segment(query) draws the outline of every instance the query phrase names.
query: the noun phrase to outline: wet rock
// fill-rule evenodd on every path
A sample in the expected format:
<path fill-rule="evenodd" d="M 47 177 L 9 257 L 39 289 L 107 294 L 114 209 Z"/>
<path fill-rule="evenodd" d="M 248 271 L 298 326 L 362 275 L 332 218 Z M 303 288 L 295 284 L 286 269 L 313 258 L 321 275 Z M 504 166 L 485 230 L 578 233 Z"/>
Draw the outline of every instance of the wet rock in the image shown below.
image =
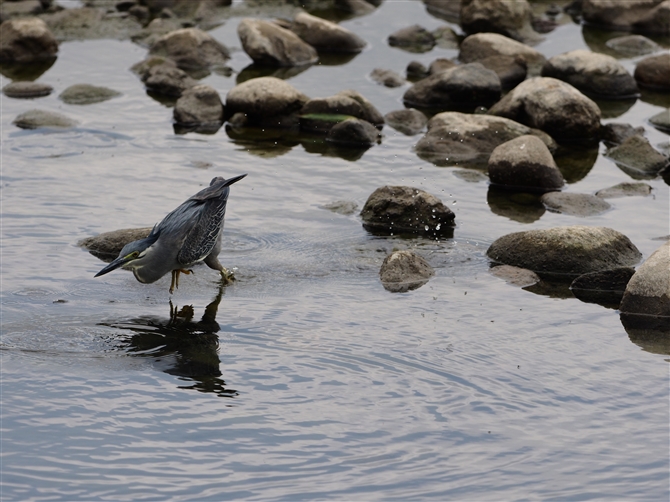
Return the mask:
<path fill-rule="evenodd" d="M 17 81 L 19 82 L 12 82 L 3 87 L 2 92 L 7 96 L 13 98 L 33 98 L 47 96 L 53 91 L 53 87 L 47 84 L 34 82 Z"/>
<path fill-rule="evenodd" d="M 330 142 L 345 145 L 349 145 L 370 146 L 380 141 L 380 134 L 377 128 L 368 122 L 354 117 L 351 117 L 334 125 L 328 132 L 326 139 Z"/>
<path fill-rule="evenodd" d="M 182 70 L 170 64 L 160 64 L 150 67 L 143 75 L 142 80 L 149 91 L 166 96 L 179 97 L 187 89 L 197 85 L 197 81 L 192 78 Z"/>
<path fill-rule="evenodd" d="M 461 0 L 460 19 L 460 24 L 463 30 L 468 34 L 487 32 L 499 33 L 516 40 L 538 42 L 541 38 L 531 27 L 531 9 L 527 0 Z"/>
<path fill-rule="evenodd" d="M 631 136 L 635 135 L 644 136 L 644 128 L 640 126 L 635 128 L 629 124 L 621 123 L 609 123 L 601 126 L 600 133 L 600 139 L 609 145 L 618 145 L 622 143 Z"/>
<path fill-rule="evenodd" d="M 316 114 L 335 114 L 351 116 L 364 120 L 380 128 L 384 123 L 384 118 L 381 114 L 368 100 L 355 90 L 344 90 L 332 96 L 324 98 L 315 98 L 308 101 L 303 107 L 301 111 L 301 115 Z"/>
<path fill-rule="evenodd" d="M 371 71 L 370 77 L 373 81 L 381 85 L 392 88 L 399 87 L 405 84 L 405 79 L 401 75 L 396 72 L 386 69 L 376 68 Z"/>
<path fill-rule="evenodd" d="M 652 187 L 646 183 L 640 182 L 623 182 L 608 188 L 600 190 L 594 194 L 598 197 L 605 198 L 616 198 L 632 196 L 646 196 L 651 195 Z"/>
<path fill-rule="evenodd" d="M 305 42 L 313 47 L 320 52 L 351 53 L 357 53 L 362 51 L 366 45 L 366 41 L 354 33 L 332 22 L 302 12 L 296 15 L 289 29 Z"/>
<path fill-rule="evenodd" d="M 642 35 L 627 35 L 611 39 L 606 42 L 607 47 L 623 55 L 630 57 L 641 56 L 659 51 L 662 48 L 657 43 Z"/>
<path fill-rule="evenodd" d="M 670 52 L 665 52 L 658 55 L 648 57 L 638 63 L 634 73 L 634 77 L 640 87 L 652 90 L 666 92 L 670 91 Z M 670 22 L 667 24 L 670 26 Z"/>
<path fill-rule="evenodd" d="M 456 63 L 448 59 L 444 58 L 438 58 L 430 63 L 428 70 L 428 74 L 433 75 L 440 72 L 456 67 L 457 65 Z"/>
<path fill-rule="evenodd" d="M 131 37 L 134 42 L 146 47 L 150 47 L 156 43 L 160 38 L 183 27 L 179 20 L 170 18 L 155 18 L 137 34 Z"/>
<path fill-rule="evenodd" d="M 455 23 L 459 21 L 461 4 L 460 0 L 424 0 L 424 4 L 426 5 L 426 10 L 432 15 L 440 19 Z"/>
<path fill-rule="evenodd" d="M 40 16 L 47 24 L 55 36 L 59 41 L 74 40 L 107 39 L 127 39 L 141 31 L 142 25 L 134 16 L 120 16 L 116 13 L 92 7 L 82 7 L 80 8 L 68 8 Z"/>
<path fill-rule="evenodd" d="M 521 122 L 531 127 L 543 130 L 557 140 L 571 142 L 585 142 L 592 141 L 596 138 L 600 128 L 600 109 L 593 101 L 569 84 L 559 80 L 547 77 L 535 77 L 521 83 L 490 109 L 490 114 L 504 117 Z"/>
<path fill-rule="evenodd" d="M 644 315 L 651 317 L 670 317 L 670 242 L 667 242 L 655 251 L 637 270 L 628 283 L 620 307 L 620 312 L 628 314 Z M 654 319 L 649 319 L 650 324 Z"/>
<path fill-rule="evenodd" d="M 455 169 L 451 171 L 454 176 L 464 181 L 471 183 L 477 183 L 488 180 L 488 176 L 478 170 L 474 169 Z"/>
<path fill-rule="evenodd" d="M 527 269 L 506 265 L 498 265 L 489 269 L 489 272 L 496 277 L 505 280 L 507 283 L 521 288 L 530 286 L 539 283 L 541 279 L 535 272 Z"/>
<path fill-rule="evenodd" d="M 402 250 L 400 251 L 395 251 L 387 256 L 383 262 L 379 272 L 380 279 L 385 289 L 391 292 L 405 292 L 416 289 L 427 283 L 430 278 L 435 274 L 434 270 L 426 261 L 426 260 L 411 250 Z"/>
<path fill-rule="evenodd" d="M 347 215 L 352 215 L 358 208 L 358 204 L 352 201 L 342 200 L 338 200 L 321 206 L 322 208 L 338 214 Z"/>
<path fill-rule="evenodd" d="M 331 113 L 310 113 L 308 114 L 300 114 L 298 118 L 300 128 L 305 131 L 319 134 L 321 133 L 326 134 L 336 125 L 346 120 L 354 117 L 350 115 Z"/>
<path fill-rule="evenodd" d="M 386 123 L 403 134 L 408 135 L 414 135 L 420 133 L 425 128 L 428 121 L 427 117 L 421 112 L 415 109 L 404 109 L 390 112 L 384 116 Z"/>
<path fill-rule="evenodd" d="M 316 50 L 302 40 L 294 33 L 271 22 L 261 20 L 245 18 L 240 21 L 237 31 L 244 50 L 256 64 L 267 66 L 300 66 L 314 63 L 319 59 Z"/>
<path fill-rule="evenodd" d="M 612 229 L 604 227 L 568 226 L 512 233 L 501 237 L 492 243 L 487 252 L 489 258 L 496 262 L 529 269 L 541 274 L 554 274 L 579 275 L 592 272 L 632 266 L 640 260 L 642 254 L 626 236 Z"/>
<path fill-rule="evenodd" d="M 555 56 L 549 59 L 542 68 L 541 75 L 545 77 L 552 77 L 566 82 L 586 94 L 609 99 L 620 99 L 634 97 L 640 94 L 634 78 L 616 59 L 610 56 L 580 49 Z"/>
<path fill-rule="evenodd" d="M 627 284 L 635 272 L 634 268 L 628 267 L 623 267 L 615 269 L 589 273 L 578 276 L 570 285 L 570 289 L 575 297 L 584 302 L 590 303 L 594 303 L 613 308 L 618 308 L 625 290 Z"/>
<path fill-rule="evenodd" d="M 437 46 L 443 49 L 458 49 L 460 42 L 460 37 L 451 27 L 447 26 L 443 26 L 436 29 L 431 32 L 436 42 Z"/>
<path fill-rule="evenodd" d="M 16 63 L 27 64 L 47 60 L 55 60 L 58 52 L 58 43 L 43 20 L 36 18 L 6 20 L 0 26 L 0 63 Z"/>
<path fill-rule="evenodd" d="M 77 123 L 76 121 L 60 113 L 34 109 L 23 113 L 19 115 L 14 119 L 13 124 L 22 129 L 35 129 L 44 127 L 49 128 L 69 128 L 74 127 Z"/>
<path fill-rule="evenodd" d="M 85 248 L 93 255 L 105 261 L 111 261 L 117 258 L 119 253 L 125 245 L 136 240 L 147 238 L 153 227 L 143 227 L 145 228 L 123 229 L 102 233 L 96 236 L 83 239 L 78 242 L 78 246 Z"/>
<path fill-rule="evenodd" d="M 532 223 L 537 221 L 545 214 L 546 209 L 540 201 L 540 194 L 533 193 L 513 191 L 493 185 L 489 185 L 487 192 L 487 203 L 492 213 L 514 221 L 526 224 Z"/>
<path fill-rule="evenodd" d="M 549 136 L 542 132 L 505 118 L 486 115 L 478 115 L 455 112 L 444 112 L 434 116 L 428 123 L 428 131 L 417 143 L 415 149 L 417 154 L 422 158 L 439 166 L 462 163 L 479 164 L 486 164 L 492 151 L 499 145 L 517 137 L 530 134 L 538 136 L 550 150 L 556 149 L 556 144 Z"/>
<path fill-rule="evenodd" d="M 361 216 L 364 228 L 373 234 L 384 235 L 411 234 L 435 237 L 451 235 L 455 217 L 454 213 L 448 208 L 436 197 L 420 189 L 404 186 L 385 186 L 377 189 L 369 196 L 361 212 Z"/>
<path fill-rule="evenodd" d="M 611 30 L 634 31 L 643 33 L 665 35 L 670 34 L 670 23 L 666 20 L 670 19 L 670 2 L 666 0 L 628 0 L 624 2 L 607 0 L 582 0 L 582 16 L 585 22 L 604 27 Z"/>
<path fill-rule="evenodd" d="M 107 87 L 95 86 L 88 84 L 75 84 L 67 88 L 59 95 L 59 99 L 68 104 L 77 104 L 81 105 L 90 104 L 106 101 L 113 98 L 121 95 L 121 93 Z"/>
<path fill-rule="evenodd" d="M 244 113 L 251 123 L 266 123 L 272 119 L 276 126 L 282 127 L 282 123 L 287 127 L 291 121 L 284 122 L 283 118 L 298 113 L 309 99 L 306 95 L 298 91 L 290 84 L 280 79 L 273 77 L 260 77 L 239 84 L 229 91 L 226 97 L 226 116 L 232 116 L 237 113 Z"/>
<path fill-rule="evenodd" d="M 666 132 L 670 132 L 670 109 L 667 109 L 653 116 L 649 119 L 649 123 L 659 130 Z"/>
<path fill-rule="evenodd" d="M 528 72 L 532 75 L 538 74 L 547 59 L 538 51 L 524 44 L 499 34 L 495 33 L 478 33 L 473 35 L 468 36 L 461 44 L 459 58 L 462 62 L 467 63 L 475 62 L 493 56 L 506 56 L 522 58 L 526 63 L 528 68 Z"/>
<path fill-rule="evenodd" d="M 424 78 L 429 75 L 429 70 L 421 62 L 415 61 L 411 61 L 408 65 L 406 69 L 406 74 L 408 79 L 412 80 L 416 80 Z"/>
<path fill-rule="evenodd" d="M 664 169 L 668 166 L 668 158 L 653 148 L 647 139 L 637 135 L 634 135 L 625 140 L 622 144 L 608 150 L 606 156 L 613 160 L 624 171 L 636 177 L 655 177 Z"/>
<path fill-rule="evenodd" d="M 445 110 L 452 108 L 473 108 L 479 105 L 490 105 L 500 99 L 501 91 L 501 83 L 495 72 L 487 69 L 479 63 L 472 63 L 454 67 L 454 68 L 437 73 L 417 82 L 404 93 L 403 100 L 406 105 L 428 109 Z"/>
<path fill-rule="evenodd" d="M 37 0 L 25 0 L 21 1 L 5 1 L 0 4 L 0 19 L 5 20 L 18 17 L 26 17 L 38 15 L 44 11 L 44 7 L 41 1 Z"/>
<path fill-rule="evenodd" d="M 541 200 L 545 207 L 551 211 L 579 217 L 595 216 L 604 212 L 611 208 L 610 204 L 601 198 L 590 194 L 552 192 L 543 194 Z"/>
<path fill-rule="evenodd" d="M 426 52 L 432 49 L 436 43 L 434 36 L 426 29 L 419 25 L 413 25 L 399 30 L 389 35 L 388 42 L 390 46 L 402 48 L 411 52 Z"/>
<path fill-rule="evenodd" d="M 169 33 L 161 37 L 151 46 L 150 54 L 164 57 L 173 60 L 180 69 L 186 70 L 225 66 L 226 61 L 231 58 L 228 49 L 207 33 L 196 28 L 184 28 Z"/>
<path fill-rule="evenodd" d="M 524 59 L 520 57 L 505 56 L 502 55 L 498 56 L 492 56 L 484 58 L 478 61 L 483 66 L 495 72 L 498 76 L 501 82 L 501 86 L 503 90 L 508 90 L 515 87 L 526 79 L 527 75 L 527 65 Z"/>
<path fill-rule="evenodd" d="M 208 85 L 200 84 L 185 90 L 175 104 L 173 115 L 176 123 L 188 126 L 198 125 L 199 126 L 207 126 L 218 129 L 223 122 L 224 116 L 224 109 L 223 104 L 217 91 Z"/>
<path fill-rule="evenodd" d="M 491 183 L 504 186 L 510 188 L 544 192 L 544 191 L 559 190 L 564 184 L 563 177 L 546 145 L 538 137 L 530 135 L 523 135 L 500 145 L 493 150 L 488 162 L 488 172 Z"/>
<path fill-rule="evenodd" d="M 362 16 L 370 13 L 375 10 L 375 6 L 373 2 L 368 2 L 364 0 L 334 0 L 334 4 L 336 8 L 351 14 L 355 16 Z"/>

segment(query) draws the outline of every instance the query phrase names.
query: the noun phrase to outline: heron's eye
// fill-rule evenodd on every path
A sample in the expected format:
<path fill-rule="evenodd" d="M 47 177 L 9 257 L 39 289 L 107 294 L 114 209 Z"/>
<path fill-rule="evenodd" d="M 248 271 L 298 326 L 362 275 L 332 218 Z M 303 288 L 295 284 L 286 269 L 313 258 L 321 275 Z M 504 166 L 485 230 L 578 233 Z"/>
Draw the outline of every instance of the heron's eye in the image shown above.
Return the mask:
<path fill-rule="evenodd" d="M 129 258 L 133 259 L 138 257 L 139 256 L 139 252 L 137 251 L 135 251 L 128 255 L 128 259 Z"/>

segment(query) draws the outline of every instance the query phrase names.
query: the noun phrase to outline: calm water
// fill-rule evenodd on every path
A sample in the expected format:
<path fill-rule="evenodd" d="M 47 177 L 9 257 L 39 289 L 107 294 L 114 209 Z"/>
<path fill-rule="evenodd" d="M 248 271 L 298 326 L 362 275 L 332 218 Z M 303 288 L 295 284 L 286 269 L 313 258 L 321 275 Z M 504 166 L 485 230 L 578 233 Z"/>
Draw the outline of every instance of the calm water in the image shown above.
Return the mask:
<path fill-rule="evenodd" d="M 574 224 L 608 226 L 627 234 L 647 258 L 669 232 L 669 189 L 662 179 L 649 180 L 654 196 L 611 200 L 613 208 L 600 216 L 584 219 L 532 209 L 515 218 L 490 194 L 486 179 L 459 167 L 439 168 L 420 160 L 411 149 L 420 136 L 406 137 L 386 126 L 383 141 L 353 161 L 334 156 L 309 141 L 292 142 L 272 132 L 262 141 L 232 140 L 223 127 L 216 135 L 173 134 L 171 109 L 147 96 L 139 79 L 127 69 L 145 57 L 146 50 L 128 41 L 63 42 L 56 64 L 39 79 L 54 86 L 54 95 L 32 101 L 1 98 L 2 152 L 2 461 L 0 478 L 3 500 L 432 499 L 436 500 L 593 499 L 668 500 L 668 353 L 632 343 L 614 310 L 559 295 L 550 296 L 517 289 L 490 275 L 485 250 L 494 239 L 509 232 Z M 238 282 L 220 291 L 215 272 L 199 266 L 171 298 L 168 278 L 142 286 L 127 271 L 92 278 L 104 264 L 75 245 L 79 239 L 109 230 L 151 225 L 215 177 L 245 173 L 250 175 L 231 189 L 221 263 L 237 269 Z M 316 65 L 289 80 L 309 96 L 326 96 L 351 87 L 361 92 L 384 113 L 401 108 L 404 88 L 386 89 L 366 77 L 375 66 L 402 72 L 409 61 L 457 56 L 457 51 L 437 48 L 426 54 L 411 54 L 386 46 L 389 33 L 416 22 L 430 29 L 445 23 L 428 15 L 420 2 L 386 2 L 373 14 L 342 23 L 368 41 L 370 48 L 343 65 Z M 363 230 L 357 215 L 339 215 L 320 207 L 337 200 L 354 201 L 360 208 L 373 190 L 387 183 L 417 186 L 437 195 L 456 212 L 455 238 L 441 242 L 372 237 Z M 385 292 L 377 277 L 382 259 L 394 248 L 417 248 L 436 268 L 436 276 L 424 287 L 404 295 Z M 600 154 L 590 170 L 565 159 L 563 167 L 576 173 L 566 191 L 587 193 L 632 179 Z M 67 132 L 23 131 L 10 124 L 18 114 L 33 108 L 58 111 L 80 121 L 80 126 Z M 594 34 L 567 22 L 537 47 L 548 56 L 593 45 Z M 56 96 L 75 82 L 104 85 L 123 92 L 122 97 L 88 106 L 65 105 Z M 609 113 L 612 120 L 639 125 L 669 104 L 649 97 Z M 236 16 L 210 33 L 236 51 L 229 65 L 238 73 L 251 62 L 238 46 Z M 214 74 L 202 79 L 225 96 L 237 77 Z M 669 139 L 647 125 L 647 136 L 655 146 Z M 623 64 L 632 71 L 636 60 L 624 58 Z"/>

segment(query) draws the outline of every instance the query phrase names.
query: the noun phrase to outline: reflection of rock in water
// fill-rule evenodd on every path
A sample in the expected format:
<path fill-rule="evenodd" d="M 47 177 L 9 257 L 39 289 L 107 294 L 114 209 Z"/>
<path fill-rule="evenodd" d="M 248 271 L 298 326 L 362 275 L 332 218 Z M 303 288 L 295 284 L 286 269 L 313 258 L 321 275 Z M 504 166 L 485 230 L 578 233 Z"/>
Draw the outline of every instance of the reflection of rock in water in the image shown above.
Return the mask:
<path fill-rule="evenodd" d="M 179 309 L 170 304 L 170 318 L 164 318 L 153 316 L 146 316 L 120 322 L 100 323 L 104 325 L 131 331 L 134 333 L 121 339 L 121 347 L 136 356 L 152 358 L 165 373 L 178 376 L 192 384 L 178 387 L 185 389 L 193 389 L 203 392 L 212 392 L 221 397 L 235 397 L 238 391 L 225 387 L 225 382 L 221 379 L 220 362 L 218 355 L 219 340 L 216 334 L 220 328 L 216 320 L 217 310 L 223 294 L 221 287 L 216 297 L 206 308 L 201 320 L 193 322 L 194 310 L 192 306 L 185 306 Z"/>
<path fill-rule="evenodd" d="M 492 213 L 496 214 L 521 223 L 531 223 L 539 219 L 545 213 L 546 209 L 539 199 L 539 195 L 530 193 L 510 191 L 496 186 L 489 186 L 487 193 L 487 202 Z"/>
<path fill-rule="evenodd" d="M 670 317 L 656 317 L 645 315 L 641 315 L 621 313 L 620 316 L 621 323 L 628 334 L 631 342 L 639 346 L 644 350 L 651 353 L 666 355 L 670 355 Z"/>

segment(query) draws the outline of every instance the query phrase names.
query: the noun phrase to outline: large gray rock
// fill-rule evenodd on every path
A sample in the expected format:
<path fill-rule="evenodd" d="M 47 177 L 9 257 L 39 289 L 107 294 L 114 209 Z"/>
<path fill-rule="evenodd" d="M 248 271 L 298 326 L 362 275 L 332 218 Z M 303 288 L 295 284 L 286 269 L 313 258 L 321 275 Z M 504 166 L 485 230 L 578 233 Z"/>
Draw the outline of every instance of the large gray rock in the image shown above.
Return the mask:
<path fill-rule="evenodd" d="M 290 28 L 297 36 L 320 52 L 349 53 L 357 53 L 362 51 L 366 45 L 365 40 L 349 30 L 327 20 L 302 12 L 295 16 Z"/>
<path fill-rule="evenodd" d="M 600 127 L 601 112 L 597 104 L 569 84 L 556 79 L 545 77 L 535 77 L 521 83 L 490 109 L 488 113 L 515 120 L 534 128 L 541 129 L 559 141 L 576 142 L 586 142 L 596 140 Z"/>
<path fill-rule="evenodd" d="M 668 166 L 668 158 L 653 148 L 647 139 L 638 135 L 633 135 L 624 141 L 622 144 L 608 150 L 606 154 L 609 158 L 616 162 L 620 168 L 634 177 L 655 177 L 664 169 Z"/>
<path fill-rule="evenodd" d="M 67 88 L 59 95 L 59 99 L 68 104 L 75 104 L 82 105 L 103 102 L 121 95 L 121 93 L 112 89 L 106 87 L 90 85 L 91 84 L 75 84 Z"/>
<path fill-rule="evenodd" d="M 60 113 L 33 109 L 19 115 L 14 119 L 13 124 L 22 129 L 35 129 L 44 127 L 49 128 L 70 128 L 76 126 L 78 122 Z"/>
<path fill-rule="evenodd" d="M 417 82 L 404 93 L 403 100 L 406 105 L 437 110 L 473 108 L 479 105 L 489 106 L 501 98 L 501 81 L 495 72 L 486 68 L 478 62 L 459 66 L 437 73 Z"/>
<path fill-rule="evenodd" d="M 580 49 L 555 56 L 550 59 L 544 64 L 541 74 L 545 77 L 552 77 L 567 82 L 585 94 L 603 98 L 611 98 L 618 99 L 634 97 L 638 95 L 639 91 L 634 78 L 616 59 L 610 56 Z"/>
<path fill-rule="evenodd" d="M 178 67 L 185 70 L 224 66 L 230 55 L 228 49 L 206 32 L 196 28 L 184 28 L 169 33 L 161 37 L 151 46 L 150 54 L 165 57 L 174 61 Z"/>
<path fill-rule="evenodd" d="M 111 261 L 117 258 L 118 255 L 125 245 L 136 240 L 147 238 L 153 227 L 142 227 L 144 228 L 123 229 L 102 233 L 96 236 L 83 239 L 78 242 L 78 246 L 85 248 L 93 255 L 105 261 Z"/>
<path fill-rule="evenodd" d="M 245 18 L 240 21 L 237 31 L 244 50 L 255 63 L 266 66 L 300 66 L 315 63 L 318 59 L 317 51 L 291 31 L 283 28 L 274 23 L 261 20 Z"/>
<path fill-rule="evenodd" d="M 582 15 L 585 22 L 614 30 L 629 31 L 634 31 L 643 33 L 665 35 L 670 34 L 670 0 L 628 0 L 624 1 L 612 0 L 582 0 Z"/>
<path fill-rule="evenodd" d="M 559 190 L 564 184 L 563 177 L 546 145 L 537 136 L 523 135 L 500 145 L 493 150 L 488 162 L 488 170 L 491 183 L 511 188 L 544 192 L 544 191 Z"/>
<path fill-rule="evenodd" d="M 503 56 L 518 57 L 526 62 L 530 74 L 535 75 L 539 73 L 546 59 L 542 53 L 524 44 L 499 34 L 495 33 L 477 33 L 464 39 L 460 47 L 459 59 L 465 63 L 475 62 L 493 56 Z"/>
<path fill-rule="evenodd" d="M 428 123 L 428 132 L 416 143 L 415 150 L 418 156 L 439 166 L 452 165 L 461 163 L 472 164 L 486 164 L 492 151 L 501 144 L 520 136 L 532 134 L 538 136 L 550 150 L 554 150 L 556 145 L 552 138 L 540 131 L 531 128 L 509 119 L 487 115 L 466 114 L 457 112 L 444 112 L 434 116 Z"/>
<path fill-rule="evenodd" d="M 574 216 L 583 217 L 594 216 L 602 213 L 610 209 L 611 205 L 601 198 L 594 195 L 577 193 L 552 192 L 550 193 L 545 193 L 541 198 L 542 203 L 551 211 Z"/>
<path fill-rule="evenodd" d="M 222 124 L 224 117 L 224 108 L 219 95 L 215 89 L 207 85 L 201 84 L 190 88 L 183 92 L 181 96 L 177 101 L 175 105 L 173 114 L 175 122 L 179 124 L 190 126 L 194 125 L 216 127 Z"/>
<path fill-rule="evenodd" d="M 420 189 L 404 186 L 385 186 L 377 189 L 369 196 L 361 212 L 361 216 L 364 228 L 372 233 L 383 235 L 412 234 L 437 237 L 451 234 L 454 224 L 455 214 L 436 197 Z"/>
<path fill-rule="evenodd" d="M 384 117 L 387 124 L 405 135 L 415 135 L 422 131 L 426 126 L 428 119 L 423 113 L 415 109 L 404 109 L 402 110 L 398 110 L 387 113 Z"/>
<path fill-rule="evenodd" d="M 290 84 L 280 79 L 273 77 L 260 77 L 239 84 L 229 91 L 226 97 L 226 115 L 231 116 L 236 113 L 245 113 L 251 122 L 260 122 L 271 117 L 284 117 L 299 112 L 309 99 L 306 95 L 297 90 Z"/>
<path fill-rule="evenodd" d="M 460 24 L 463 30 L 468 34 L 487 32 L 499 33 L 517 40 L 538 41 L 540 38 L 530 26 L 531 18 L 531 9 L 527 0 L 461 0 L 460 19 Z"/>
<path fill-rule="evenodd" d="M 53 90 L 52 86 L 47 84 L 35 82 L 18 81 L 16 82 L 12 82 L 3 87 L 2 91 L 6 96 L 14 98 L 23 98 L 27 99 L 46 96 L 50 94 Z"/>
<path fill-rule="evenodd" d="M 640 87 L 652 90 L 666 92 L 670 91 L 670 52 L 664 52 L 664 53 L 648 57 L 638 63 L 635 69 L 634 76 Z"/>
<path fill-rule="evenodd" d="M 670 240 L 653 253 L 638 269 L 628 283 L 620 307 L 620 312 L 628 314 L 640 314 L 657 317 L 670 317 Z"/>
<path fill-rule="evenodd" d="M 512 233 L 501 237 L 492 243 L 487 252 L 490 259 L 496 262 L 529 269 L 539 273 L 551 274 L 580 275 L 591 272 L 635 265 L 641 259 L 641 253 L 626 236 L 612 229 L 604 227 L 568 226 Z"/>
<path fill-rule="evenodd" d="M 37 18 L 27 18 L 23 19 L 14 19 L 3 22 L 0 26 L 0 63 L 33 63 L 39 61 L 56 59 L 58 51 L 58 43 L 44 21 Z"/>
<path fill-rule="evenodd" d="M 379 272 L 380 279 L 385 289 L 391 292 L 404 292 L 416 289 L 427 283 L 428 281 L 435 273 L 432 267 L 421 256 L 410 250 L 402 250 L 400 251 L 394 251 L 385 258 Z"/>

